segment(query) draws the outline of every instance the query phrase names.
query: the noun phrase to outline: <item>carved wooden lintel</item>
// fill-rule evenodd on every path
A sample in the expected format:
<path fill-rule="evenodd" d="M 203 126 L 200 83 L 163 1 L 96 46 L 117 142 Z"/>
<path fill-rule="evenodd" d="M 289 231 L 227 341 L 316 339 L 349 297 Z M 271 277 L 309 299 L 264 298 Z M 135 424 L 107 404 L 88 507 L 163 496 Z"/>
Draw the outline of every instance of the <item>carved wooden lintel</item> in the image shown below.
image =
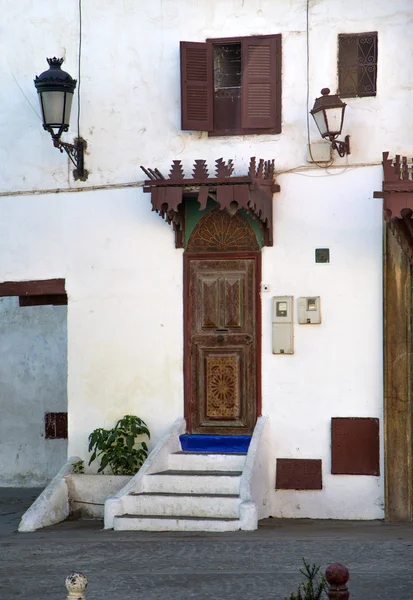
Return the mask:
<path fill-rule="evenodd" d="M 389 152 L 383 152 L 383 179 L 382 190 L 374 192 L 374 198 L 383 198 L 383 212 L 385 220 L 387 221 L 400 246 L 407 256 L 413 266 L 413 222 L 412 218 L 413 212 L 413 168 L 412 159 L 409 159 L 405 156 L 395 155 L 394 159 L 389 159 Z"/>
<path fill-rule="evenodd" d="M 174 160 L 167 180 L 158 169 L 141 168 L 149 178 L 144 184 L 144 192 L 151 193 L 152 209 L 173 226 L 175 233 L 175 244 L 177 248 L 184 247 L 184 221 L 183 200 L 184 196 L 189 194 L 198 200 L 200 210 L 205 210 L 209 195 L 216 201 L 221 209 L 226 209 L 231 215 L 242 208 L 255 219 L 259 219 L 263 233 L 263 243 L 267 246 L 273 246 L 273 222 L 272 199 L 273 193 L 280 191 L 280 186 L 274 182 L 274 161 L 260 159 L 257 164 L 256 157 L 251 157 L 248 175 L 239 177 L 232 177 L 234 168 L 232 160 L 224 161 L 221 157 L 215 161 L 215 177 L 210 177 L 206 161 L 202 159 L 195 160 L 191 179 L 186 177 L 180 160 Z"/>
<path fill-rule="evenodd" d="M 388 159 L 389 152 L 383 152 L 383 179 L 382 190 L 374 192 L 374 198 L 383 198 L 384 202 L 383 206 L 385 219 L 389 220 L 392 218 L 401 218 L 401 211 L 404 209 L 413 209 L 413 159 L 409 159 L 405 156 L 395 155 L 394 159 Z"/>

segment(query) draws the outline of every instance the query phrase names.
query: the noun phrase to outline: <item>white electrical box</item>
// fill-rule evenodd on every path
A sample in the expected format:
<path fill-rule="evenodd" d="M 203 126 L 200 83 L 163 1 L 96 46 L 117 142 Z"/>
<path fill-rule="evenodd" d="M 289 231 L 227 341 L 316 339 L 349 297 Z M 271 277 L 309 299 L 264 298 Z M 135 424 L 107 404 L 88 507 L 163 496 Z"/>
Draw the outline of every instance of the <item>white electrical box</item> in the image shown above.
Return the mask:
<path fill-rule="evenodd" d="M 313 142 L 311 145 L 307 146 L 307 162 L 311 163 L 318 162 L 330 162 L 331 158 L 331 144 L 327 142 Z"/>
<path fill-rule="evenodd" d="M 302 297 L 298 298 L 298 320 L 299 324 L 321 324 L 320 299 L 319 295 L 317 297 Z"/>
<path fill-rule="evenodd" d="M 294 354 L 293 341 L 293 296 L 277 296 L 272 298 L 273 303 L 272 310 L 272 336 L 273 354 Z"/>

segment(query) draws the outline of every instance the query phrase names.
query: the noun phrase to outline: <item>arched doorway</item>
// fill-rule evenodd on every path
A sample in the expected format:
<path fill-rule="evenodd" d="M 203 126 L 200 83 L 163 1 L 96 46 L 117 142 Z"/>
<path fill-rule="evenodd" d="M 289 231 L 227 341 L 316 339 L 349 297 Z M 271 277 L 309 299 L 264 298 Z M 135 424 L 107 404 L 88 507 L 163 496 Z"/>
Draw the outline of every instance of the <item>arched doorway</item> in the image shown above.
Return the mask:
<path fill-rule="evenodd" d="M 184 337 L 185 413 L 189 432 L 219 435 L 251 434 L 261 410 L 261 313 L 260 294 L 261 272 L 261 252 L 254 230 L 240 211 L 232 215 L 225 210 L 214 209 L 206 213 L 196 225 L 189 239 L 184 256 Z"/>

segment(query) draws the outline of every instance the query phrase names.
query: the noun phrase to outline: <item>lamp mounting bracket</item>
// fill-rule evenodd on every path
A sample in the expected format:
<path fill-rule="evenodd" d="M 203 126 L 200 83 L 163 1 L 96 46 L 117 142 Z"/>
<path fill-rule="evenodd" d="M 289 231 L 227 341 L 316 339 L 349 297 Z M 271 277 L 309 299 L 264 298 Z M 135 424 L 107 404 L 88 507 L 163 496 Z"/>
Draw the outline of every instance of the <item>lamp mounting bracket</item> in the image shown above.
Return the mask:
<path fill-rule="evenodd" d="M 87 147 L 87 141 L 80 137 L 75 139 L 73 144 L 61 141 L 59 134 L 54 134 L 53 130 L 47 129 L 52 136 L 54 147 L 58 148 L 61 153 L 66 152 L 68 156 L 75 168 L 73 171 L 74 180 L 86 181 L 88 176 L 88 172 L 84 167 L 84 154 Z"/>
<path fill-rule="evenodd" d="M 340 157 L 343 157 L 350 154 L 350 136 L 346 135 L 344 141 L 340 140 L 334 140 L 336 139 L 331 140 L 331 144 L 333 149 L 337 151 Z"/>

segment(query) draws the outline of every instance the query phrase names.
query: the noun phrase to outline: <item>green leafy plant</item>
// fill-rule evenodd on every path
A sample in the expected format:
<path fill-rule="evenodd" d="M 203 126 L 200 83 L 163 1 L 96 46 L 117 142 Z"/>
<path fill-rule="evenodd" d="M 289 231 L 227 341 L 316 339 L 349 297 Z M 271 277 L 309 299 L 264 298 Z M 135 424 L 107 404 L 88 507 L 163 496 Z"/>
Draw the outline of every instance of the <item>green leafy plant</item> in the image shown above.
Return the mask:
<path fill-rule="evenodd" d="M 323 598 L 327 597 L 326 590 L 327 592 L 327 582 L 324 576 L 320 575 L 320 567 L 314 564 L 310 566 L 303 557 L 304 568 L 300 569 L 300 573 L 306 578 L 306 581 L 300 582 L 296 594 L 292 593 L 287 600 L 320 600 Z"/>
<path fill-rule="evenodd" d="M 147 457 L 148 453 L 148 448 L 145 441 L 137 442 L 136 438 L 144 434 L 149 440 L 150 436 L 149 429 L 144 421 L 136 416 L 132 415 L 126 415 L 120 419 L 112 429 L 108 430 L 101 428 L 95 429 L 89 436 L 89 450 L 92 454 L 89 461 L 89 465 L 96 459 L 100 459 L 100 466 L 97 473 L 101 473 L 108 465 L 114 475 L 134 475 L 139 469 Z"/>
<path fill-rule="evenodd" d="M 73 473 L 78 474 L 83 474 L 84 472 L 84 462 L 83 460 L 79 460 L 73 463 L 72 462 Z"/>

